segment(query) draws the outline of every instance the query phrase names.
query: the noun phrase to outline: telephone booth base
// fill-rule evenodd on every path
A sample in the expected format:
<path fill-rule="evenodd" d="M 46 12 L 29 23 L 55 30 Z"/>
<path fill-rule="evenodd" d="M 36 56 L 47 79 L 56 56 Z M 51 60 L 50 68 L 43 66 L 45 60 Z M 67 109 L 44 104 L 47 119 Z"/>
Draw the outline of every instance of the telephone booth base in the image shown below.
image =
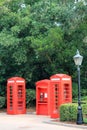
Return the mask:
<path fill-rule="evenodd" d="M 39 110 L 35 113 L 38 115 L 48 115 L 47 105 L 45 104 L 39 104 L 38 109 Z"/>
<path fill-rule="evenodd" d="M 56 118 L 60 118 L 60 115 L 56 114 L 52 114 L 50 117 L 54 119 Z"/>

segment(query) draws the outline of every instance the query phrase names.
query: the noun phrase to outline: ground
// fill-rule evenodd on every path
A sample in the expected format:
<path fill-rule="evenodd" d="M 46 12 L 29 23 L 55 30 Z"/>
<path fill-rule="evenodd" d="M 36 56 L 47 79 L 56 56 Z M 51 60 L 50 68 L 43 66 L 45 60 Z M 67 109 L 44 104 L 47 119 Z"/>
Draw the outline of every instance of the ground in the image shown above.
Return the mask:
<path fill-rule="evenodd" d="M 76 124 L 76 122 L 67 121 L 63 121 L 65 122 L 58 120 L 60 119 L 53 119 L 53 122 L 59 122 L 69 124 Z M 34 107 L 29 107 L 31 108 L 27 108 L 27 112 L 30 112 L 31 113 L 36 111 L 36 108 Z M 5 112 L 6 112 L 6 109 L 0 109 L 0 113 Z M 87 124 L 81 124 L 86 126 L 87 126 Z"/>
<path fill-rule="evenodd" d="M 29 107 L 31 108 L 27 108 L 27 112 L 35 112 L 36 110 L 36 108 L 34 107 Z M 6 112 L 6 109 L 0 109 L 0 114 L 2 112 Z"/>

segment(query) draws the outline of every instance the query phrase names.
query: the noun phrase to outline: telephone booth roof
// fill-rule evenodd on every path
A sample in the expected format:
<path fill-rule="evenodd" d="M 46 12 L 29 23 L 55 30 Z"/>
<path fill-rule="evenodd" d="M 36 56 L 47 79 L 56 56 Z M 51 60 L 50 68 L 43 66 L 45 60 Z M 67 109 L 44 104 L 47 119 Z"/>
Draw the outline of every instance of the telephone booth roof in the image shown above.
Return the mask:
<path fill-rule="evenodd" d="M 45 79 L 43 80 L 38 81 L 37 80 L 36 85 L 45 84 L 49 84 L 50 82 L 50 80 L 49 79 Z"/>
<path fill-rule="evenodd" d="M 10 78 L 6 81 L 19 81 L 17 80 L 21 81 L 25 81 L 25 79 L 21 77 L 13 77 L 11 78 Z"/>
<path fill-rule="evenodd" d="M 53 75 L 49 78 L 51 79 L 55 79 L 55 81 L 58 77 L 59 79 L 66 78 L 70 78 L 72 77 L 66 74 L 56 74 L 54 75 Z"/>

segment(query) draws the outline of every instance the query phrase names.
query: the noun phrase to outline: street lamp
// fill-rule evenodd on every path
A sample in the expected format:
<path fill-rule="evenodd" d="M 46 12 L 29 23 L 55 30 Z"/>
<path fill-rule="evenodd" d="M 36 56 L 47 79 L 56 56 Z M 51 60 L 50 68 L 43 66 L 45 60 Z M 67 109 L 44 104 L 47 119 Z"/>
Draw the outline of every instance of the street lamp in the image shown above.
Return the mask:
<path fill-rule="evenodd" d="M 82 57 L 77 49 L 76 55 L 73 57 L 76 67 L 77 65 L 78 78 L 78 109 L 77 118 L 77 122 L 75 123 L 79 124 L 83 124 L 83 117 L 81 103 L 81 96 L 80 83 L 80 67 L 79 67 L 81 64 L 83 59 L 83 55 Z"/>

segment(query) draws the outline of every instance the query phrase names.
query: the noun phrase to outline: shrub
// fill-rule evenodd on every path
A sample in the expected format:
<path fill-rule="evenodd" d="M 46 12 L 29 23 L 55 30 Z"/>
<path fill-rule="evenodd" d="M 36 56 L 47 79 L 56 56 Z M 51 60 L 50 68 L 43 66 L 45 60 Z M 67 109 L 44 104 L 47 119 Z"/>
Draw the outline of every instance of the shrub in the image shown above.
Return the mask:
<path fill-rule="evenodd" d="M 64 104 L 60 106 L 60 120 L 63 121 L 76 121 L 77 117 L 77 109 L 78 105 L 74 103 L 70 104 Z M 84 118 L 85 116 L 87 119 L 87 104 L 82 104 L 83 120 Z"/>
<path fill-rule="evenodd" d="M 0 108 L 4 108 L 5 106 L 5 97 L 0 96 Z"/>
<path fill-rule="evenodd" d="M 87 104 L 82 104 L 82 109 L 84 117 L 85 116 L 87 116 Z"/>
<path fill-rule="evenodd" d="M 63 121 L 72 121 L 76 120 L 77 112 L 77 105 L 75 104 L 63 104 L 62 106 L 61 104 L 60 111 L 60 120 Z"/>
<path fill-rule="evenodd" d="M 35 99 L 36 99 L 35 89 L 27 89 L 26 92 L 26 104 L 27 108 L 35 106 L 35 101 L 36 103 Z"/>
<path fill-rule="evenodd" d="M 82 89 L 81 94 L 81 96 L 87 96 L 87 92 L 86 89 Z"/>

